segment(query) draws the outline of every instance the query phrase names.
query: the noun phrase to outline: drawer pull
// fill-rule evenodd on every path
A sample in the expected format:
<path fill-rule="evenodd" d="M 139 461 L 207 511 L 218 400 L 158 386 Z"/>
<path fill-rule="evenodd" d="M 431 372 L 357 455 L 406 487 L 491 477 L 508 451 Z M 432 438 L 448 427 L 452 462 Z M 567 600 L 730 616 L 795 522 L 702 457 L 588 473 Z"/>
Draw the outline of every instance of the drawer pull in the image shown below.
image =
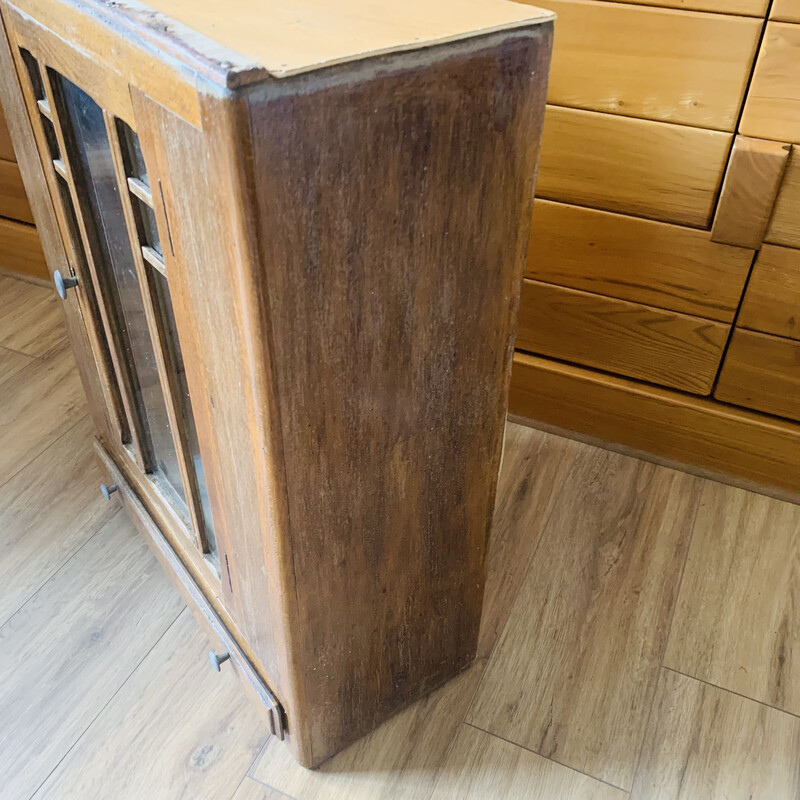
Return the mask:
<path fill-rule="evenodd" d="M 75 277 L 63 277 L 60 270 L 55 270 L 53 274 L 53 279 L 57 293 L 62 300 L 66 300 L 67 296 L 67 291 L 71 288 L 77 286 L 79 280 Z"/>
<path fill-rule="evenodd" d="M 221 664 L 230 659 L 230 655 L 227 651 L 219 654 L 215 653 L 213 650 L 209 652 L 209 659 L 212 666 L 215 671 L 220 672 L 220 668 Z"/>
<path fill-rule="evenodd" d="M 118 490 L 117 484 L 107 485 L 102 483 L 100 486 L 101 493 L 106 500 L 110 500 L 112 494 Z"/>

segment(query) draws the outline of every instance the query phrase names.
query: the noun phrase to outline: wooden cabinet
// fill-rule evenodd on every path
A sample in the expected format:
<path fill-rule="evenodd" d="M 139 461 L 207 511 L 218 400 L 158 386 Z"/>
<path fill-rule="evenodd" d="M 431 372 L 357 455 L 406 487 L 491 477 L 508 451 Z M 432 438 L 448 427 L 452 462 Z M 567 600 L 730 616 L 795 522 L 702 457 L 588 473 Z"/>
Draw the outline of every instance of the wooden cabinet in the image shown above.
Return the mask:
<path fill-rule="evenodd" d="M 187 599 L 298 760 L 312 767 L 470 664 L 475 654 L 521 278 L 524 270 L 552 31 L 552 13 L 510 3 L 460 1 L 444 9 L 418 4 L 382 8 L 379 20 L 365 4 L 277 3 L 248 17 L 248 6 L 157 0 L 148 11 L 136 5 L 58 0 L 4 0 L 0 90 L 37 217 L 50 220 L 43 235 L 96 423 L 98 454 L 109 475 L 106 490 L 122 500 Z"/>

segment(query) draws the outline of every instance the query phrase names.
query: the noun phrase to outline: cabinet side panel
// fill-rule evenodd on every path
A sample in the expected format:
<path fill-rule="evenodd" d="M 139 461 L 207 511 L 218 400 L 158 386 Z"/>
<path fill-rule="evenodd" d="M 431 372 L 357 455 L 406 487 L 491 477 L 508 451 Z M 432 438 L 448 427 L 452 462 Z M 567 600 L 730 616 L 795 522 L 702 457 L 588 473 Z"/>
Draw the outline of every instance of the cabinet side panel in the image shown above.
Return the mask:
<path fill-rule="evenodd" d="M 251 123 L 259 213 L 263 279 L 268 292 L 273 364 L 280 411 L 297 609 L 294 645 L 306 703 L 290 710 L 289 726 L 309 728 L 314 765 L 468 665 L 474 657 L 481 611 L 488 541 L 502 441 L 511 356 L 528 235 L 550 48 L 551 24 L 532 30 L 499 35 L 270 84 L 251 96 Z"/>

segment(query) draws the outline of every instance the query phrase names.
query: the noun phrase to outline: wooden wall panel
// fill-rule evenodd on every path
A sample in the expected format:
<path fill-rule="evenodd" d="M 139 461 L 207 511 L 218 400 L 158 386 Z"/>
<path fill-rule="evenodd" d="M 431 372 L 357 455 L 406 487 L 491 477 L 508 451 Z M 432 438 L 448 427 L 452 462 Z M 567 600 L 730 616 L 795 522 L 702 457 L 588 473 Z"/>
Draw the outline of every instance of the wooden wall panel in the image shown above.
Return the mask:
<path fill-rule="evenodd" d="M 34 221 L 17 164 L 12 161 L 0 160 L 0 216 L 30 223 Z"/>
<path fill-rule="evenodd" d="M 0 218 L 0 269 L 14 273 L 35 277 L 43 281 L 48 280 L 49 276 L 41 243 L 36 228 L 31 225 L 21 223 L 11 220 Z"/>
<path fill-rule="evenodd" d="M 732 134 L 575 109 L 547 106 L 536 196 L 701 227 L 708 226 L 727 160 Z"/>
<path fill-rule="evenodd" d="M 800 340 L 800 251 L 766 244 L 758 254 L 739 315 L 737 325 L 743 328 Z"/>
<path fill-rule="evenodd" d="M 526 274 L 529 278 L 688 314 L 729 322 L 733 319 L 753 256 L 754 251 L 711 242 L 708 232 L 656 221 L 537 199 L 534 204 L 533 221 Z"/>
<path fill-rule="evenodd" d="M 777 21 L 796 22 L 800 22 L 800 0 L 774 0 L 770 9 L 770 18 Z"/>
<path fill-rule="evenodd" d="M 800 421 L 800 342 L 751 331 L 736 329 L 728 349 L 715 393 L 717 399 L 756 410 Z"/>
<path fill-rule="evenodd" d="M 557 35 L 549 81 L 548 103 L 731 131 L 735 127 L 757 46 L 762 24 L 760 20 L 742 17 L 702 14 L 593 0 L 550 0 L 546 6 L 558 14 Z"/>
<path fill-rule="evenodd" d="M 729 330 L 725 324 L 660 310 L 637 304 L 527 280 L 524 281 L 516 348 L 699 394 L 708 394 L 711 390 Z"/>
<path fill-rule="evenodd" d="M 798 146 L 794 146 L 790 155 L 766 235 L 764 240 L 771 243 L 800 248 L 800 191 L 800 154 Z"/>

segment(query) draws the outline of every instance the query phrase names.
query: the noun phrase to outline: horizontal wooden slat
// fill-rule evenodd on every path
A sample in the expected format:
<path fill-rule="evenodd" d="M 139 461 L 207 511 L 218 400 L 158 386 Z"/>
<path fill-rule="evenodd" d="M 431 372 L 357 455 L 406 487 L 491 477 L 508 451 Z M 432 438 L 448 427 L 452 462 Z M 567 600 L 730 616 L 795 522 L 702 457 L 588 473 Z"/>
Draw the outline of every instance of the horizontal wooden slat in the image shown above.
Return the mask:
<path fill-rule="evenodd" d="M 727 133 L 575 109 L 547 106 L 537 187 L 540 197 L 701 227 L 707 227 L 722 178 L 732 137 Z"/>
<path fill-rule="evenodd" d="M 765 242 L 796 247 L 800 248 L 800 187 L 800 148 L 794 146 L 790 155 L 765 237 Z"/>
<path fill-rule="evenodd" d="M 548 102 L 555 104 L 731 131 L 735 126 L 760 35 L 762 21 L 751 18 L 693 13 L 597 0 L 551 0 L 546 6 L 558 14 L 556 42 L 553 53 L 549 83 Z"/>
<path fill-rule="evenodd" d="M 725 324 L 537 282 L 526 280 L 523 285 L 520 315 L 516 348 L 699 394 L 710 393 L 729 329 Z"/>
<path fill-rule="evenodd" d="M 511 413 L 607 442 L 687 465 L 753 482 L 758 485 L 795 493 L 800 492 L 800 426 L 716 402 L 712 399 L 696 397 L 516 352 L 512 374 L 510 400 Z"/>
<path fill-rule="evenodd" d="M 703 11 L 747 16 L 764 17 L 768 4 L 768 0 L 636 0 L 636 5 L 677 8 L 683 10 Z M 611 2 L 616 0 L 607 0 Z"/>
<path fill-rule="evenodd" d="M 751 331 L 736 329 L 726 355 L 715 394 L 717 399 L 779 416 L 800 420 L 800 342 Z"/>
<path fill-rule="evenodd" d="M 754 251 L 711 242 L 709 232 L 624 215 L 537 199 L 534 204 L 533 221 L 526 274 L 529 278 L 688 314 L 729 322 L 733 319 L 753 256 Z"/>
<path fill-rule="evenodd" d="M 48 276 L 47 266 L 41 244 L 35 226 L 4 219 L 0 219 L 0 269 L 19 274 L 26 275 L 46 280 Z"/>
<path fill-rule="evenodd" d="M 774 0 L 770 9 L 770 18 L 777 21 L 800 22 L 800 0 Z"/>
<path fill-rule="evenodd" d="M 17 164 L 12 161 L 0 160 L 0 216 L 33 224 L 33 218 Z"/>
<path fill-rule="evenodd" d="M 8 127 L 1 108 L 0 111 L 0 159 L 11 161 L 16 161 L 16 156 L 15 156 Z"/>
<path fill-rule="evenodd" d="M 749 89 L 739 130 L 742 135 L 798 143 L 800 139 L 800 26 L 781 22 L 768 22 Z"/>
<path fill-rule="evenodd" d="M 748 285 L 737 323 L 739 327 L 800 340 L 800 251 L 766 244 L 759 252 Z"/>

